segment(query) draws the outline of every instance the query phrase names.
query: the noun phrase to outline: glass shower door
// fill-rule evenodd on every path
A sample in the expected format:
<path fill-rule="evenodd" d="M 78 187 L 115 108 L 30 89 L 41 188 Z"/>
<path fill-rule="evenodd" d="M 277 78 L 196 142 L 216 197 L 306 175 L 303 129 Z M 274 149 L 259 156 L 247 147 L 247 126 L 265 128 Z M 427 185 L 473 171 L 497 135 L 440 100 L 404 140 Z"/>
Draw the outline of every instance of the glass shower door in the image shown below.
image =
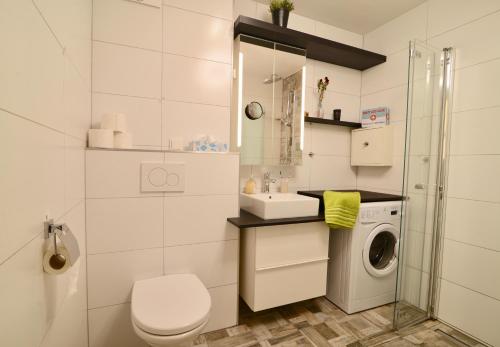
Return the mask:
<path fill-rule="evenodd" d="M 442 51 L 434 49 L 423 43 L 411 41 L 409 53 L 408 86 L 403 194 L 405 198 L 402 208 L 397 290 L 394 317 L 394 325 L 396 329 L 426 320 L 430 316 L 429 305 L 432 283 L 433 245 L 437 173 L 441 116 L 441 87 L 442 83 L 441 68 Z"/>

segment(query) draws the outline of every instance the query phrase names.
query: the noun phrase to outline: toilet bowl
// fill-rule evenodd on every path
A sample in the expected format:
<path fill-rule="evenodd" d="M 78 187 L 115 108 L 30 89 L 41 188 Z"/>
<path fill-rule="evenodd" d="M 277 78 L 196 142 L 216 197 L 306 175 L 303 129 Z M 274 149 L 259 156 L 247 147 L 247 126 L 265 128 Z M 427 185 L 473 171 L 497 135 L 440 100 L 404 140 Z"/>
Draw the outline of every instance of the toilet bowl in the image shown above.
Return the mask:
<path fill-rule="evenodd" d="M 196 339 L 208 322 L 211 305 L 211 300 L 208 291 L 198 277 L 192 274 L 174 274 L 138 281 L 134 284 L 131 303 L 131 314 L 132 324 L 136 335 L 152 347 L 173 346 L 179 347 L 188 346 Z"/>

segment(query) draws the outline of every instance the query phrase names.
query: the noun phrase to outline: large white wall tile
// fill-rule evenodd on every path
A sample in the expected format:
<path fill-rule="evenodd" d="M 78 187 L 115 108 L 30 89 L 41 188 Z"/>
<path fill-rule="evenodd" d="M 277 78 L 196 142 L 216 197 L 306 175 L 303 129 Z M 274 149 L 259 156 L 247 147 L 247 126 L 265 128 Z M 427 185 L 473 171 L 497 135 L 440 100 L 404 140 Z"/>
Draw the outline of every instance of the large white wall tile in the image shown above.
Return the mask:
<path fill-rule="evenodd" d="M 387 62 L 363 71 L 362 76 L 362 83 L 361 94 L 364 95 L 399 86 L 406 85 L 408 78 L 408 50 L 403 49 L 397 53 L 387 56 Z"/>
<path fill-rule="evenodd" d="M 160 276 L 163 274 L 163 248 L 151 249 L 101 254 L 88 255 L 87 261 L 88 267 L 88 303 L 89 309 L 123 303 L 130 302 L 132 289 L 135 281 Z"/>
<path fill-rule="evenodd" d="M 87 132 L 90 127 L 91 101 L 91 97 L 90 86 L 83 80 L 81 76 L 72 64 L 66 62 L 65 67 L 63 95 L 64 128 L 66 133 L 83 140 L 86 140 L 87 136 Z"/>
<path fill-rule="evenodd" d="M 454 62 L 455 68 L 460 68 L 491 60 L 500 57 L 500 48 L 496 39 L 500 34 L 500 29 L 497 24 L 500 19 L 500 12 L 496 12 L 478 20 L 431 38 L 429 42 L 432 46 L 440 48 L 448 47 L 452 47 L 455 53 L 455 60 Z"/>
<path fill-rule="evenodd" d="M 165 6 L 164 9 L 165 26 L 164 31 L 164 52 L 192 57 L 210 60 L 231 64 L 232 60 L 233 22 L 231 21 L 222 19 L 196 13 L 172 7 Z"/>
<path fill-rule="evenodd" d="M 233 12 L 233 18 L 235 21 L 237 17 L 241 15 L 255 18 L 256 16 L 257 5 L 256 1 L 250 0 L 236 0 L 234 1 Z"/>
<path fill-rule="evenodd" d="M 88 0 L 79 0 L 67 1 L 61 0 L 57 1 L 49 0 L 35 0 L 32 2 L 36 5 L 44 19 L 59 42 L 65 49 L 65 54 L 80 73 L 87 87 L 90 87 L 91 73 L 91 45 L 92 13 L 92 1 Z"/>
<path fill-rule="evenodd" d="M 65 199 L 65 211 L 67 211 L 85 199 L 85 150 L 86 142 L 66 135 L 65 138 L 65 145 L 64 149 L 65 153 L 65 183 L 64 187 Z"/>
<path fill-rule="evenodd" d="M 147 344 L 136 335 L 133 329 L 131 317 L 130 303 L 89 310 L 89 347 L 147 347 Z"/>
<path fill-rule="evenodd" d="M 146 6 L 137 2 L 118 0 L 98 0 L 93 2 L 93 39 L 101 41 L 117 43 L 160 51 L 162 50 L 162 12 L 161 8 Z"/>
<path fill-rule="evenodd" d="M 209 1 L 201 0 L 163 0 L 164 4 L 196 12 L 226 19 L 232 20 L 233 8 L 233 0 L 213 0 Z"/>
<path fill-rule="evenodd" d="M 216 138 L 218 142 L 229 143 L 230 133 L 230 108 L 226 107 L 180 102 L 167 101 L 165 104 L 165 112 L 163 120 L 163 144 L 168 147 L 169 139 L 181 137 L 185 145 L 188 145 L 190 141 L 195 139 L 202 134 L 210 135 Z"/>
<path fill-rule="evenodd" d="M 416 39 L 422 41 L 426 41 L 427 15 L 428 4 L 425 3 L 403 14 L 368 33 L 364 37 L 364 49 L 383 54 L 391 54 L 408 48 L 409 41 Z"/>
<path fill-rule="evenodd" d="M 192 273 L 197 275 L 202 281 L 207 288 L 209 288 L 237 283 L 238 279 L 238 268 L 239 252 L 238 254 L 239 243 L 238 239 L 229 241 L 203 243 L 181 246 L 169 247 L 165 248 L 165 258 L 164 262 L 165 270 L 165 274 Z"/>
<path fill-rule="evenodd" d="M 346 156 L 336 156 L 314 155 L 314 158 L 310 161 L 311 165 L 310 184 L 310 189 L 314 190 L 325 189 L 352 189 L 356 187 L 356 170 L 350 166 L 350 157 Z"/>
<path fill-rule="evenodd" d="M 223 106 L 230 106 L 231 65 L 221 63 L 169 54 L 164 54 L 164 92 L 166 100 L 175 101 L 181 101 Z"/>
<path fill-rule="evenodd" d="M 204 329 L 204 332 L 216 330 L 236 325 L 238 322 L 238 284 L 233 284 L 231 285 L 216 287 L 209 289 L 209 292 L 211 297 L 212 305 L 210 313 L 209 321 Z"/>
<path fill-rule="evenodd" d="M 497 77 L 500 73 L 500 58 L 492 61 L 457 70 L 455 74 L 453 101 L 453 111 L 455 112 L 481 108 L 492 107 L 500 105 L 498 98 L 500 91 L 500 81 Z"/>
<path fill-rule="evenodd" d="M 362 48 L 363 44 L 363 35 L 335 27 L 315 20 L 315 28 L 314 35 L 325 38 L 334 41 L 346 44 L 355 47 Z"/>
<path fill-rule="evenodd" d="M 0 345 L 5 346 L 17 346 L 24 347 L 37 346 L 44 335 L 48 319 L 53 317 L 46 317 L 49 313 L 45 300 L 44 275 L 42 271 L 43 240 L 41 235 L 23 248 L 7 261 L 0 266 L 0 275 L 2 279 L 2 285 L 0 289 L 0 306 L 5 314 L 0 316 L 0 325 L 2 329 L 0 336 Z"/>
<path fill-rule="evenodd" d="M 163 162 L 163 153 L 155 152 L 148 152 L 118 151 L 86 150 L 86 198 L 93 198 L 135 197 L 161 195 L 156 193 L 141 193 L 140 184 L 141 162 Z"/>
<path fill-rule="evenodd" d="M 494 156 L 451 156 L 449 161 L 448 196 L 453 197 L 494 202 L 500 202 L 500 183 L 497 178 L 500 167 L 500 156 L 496 155 Z"/>
<path fill-rule="evenodd" d="M 500 154 L 500 139 L 498 139 L 498 130 L 500 127 L 500 108 L 497 107 L 463 112 L 453 114 L 453 118 L 451 122 L 451 138 L 450 153 L 453 155 L 475 155 Z M 473 119 L 474 125 L 470 124 Z"/>
<path fill-rule="evenodd" d="M 230 195 L 238 193 L 238 179 L 239 155 L 231 153 L 217 153 L 213 154 L 203 153 L 167 153 L 165 155 L 165 162 L 181 162 L 185 163 L 185 191 L 182 195 Z M 180 193 L 168 193 L 171 197 Z"/>
<path fill-rule="evenodd" d="M 122 113 L 126 115 L 128 123 L 128 130 L 133 136 L 132 142 L 134 146 L 148 146 L 161 147 L 161 142 L 162 108 L 160 99 L 157 100 L 153 99 L 106 94 L 98 93 L 93 93 L 92 106 L 92 127 L 98 128 L 104 114 L 109 113 Z"/>
<path fill-rule="evenodd" d="M 494 12 L 500 9 L 500 3 L 496 0 L 482 0 L 478 2 L 447 0 L 430 0 L 428 3 L 428 34 L 431 38 L 438 34 L 465 24 L 472 21 Z"/>
<path fill-rule="evenodd" d="M 335 155 L 346 156 L 350 155 L 351 135 L 351 129 L 346 127 L 337 127 L 339 128 L 318 124 L 311 124 L 311 151 L 316 154 L 325 155 Z"/>
<path fill-rule="evenodd" d="M 156 98 L 161 98 L 161 53 L 135 48 L 93 41 L 92 88 L 94 92 L 104 92 L 123 95 Z"/>
<path fill-rule="evenodd" d="M 477 246 L 494 250 L 500 251 L 500 233 L 498 233 L 498 225 L 500 225 L 500 204 L 469 200 L 451 198 L 447 197 L 446 210 L 445 233 L 446 238 Z M 478 221 L 480 221 L 480 227 L 478 227 Z"/>
<path fill-rule="evenodd" d="M 163 197 L 152 197 L 150 198 L 131 198 L 109 199 L 87 199 L 87 235 L 88 245 L 87 250 L 89 254 L 101 253 L 119 251 L 151 248 L 163 246 Z"/>
<path fill-rule="evenodd" d="M 43 231 L 43 222 L 47 216 L 56 219 L 63 215 L 65 199 L 64 185 L 65 179 L 64 163 L 65 159 L 64 135 L 13 115 L 0 111 L 0 146 L 1 150 L 0 161 L 1 172 L 0 177 L 0 218 L 2 225 L 0 235 L 0 262 L 4 260 L 18 249 Z"/>
<path fill-rule="evenodd" d="M 189 244 L 214 241 L 238 239 L 238 230 L 227 222 L 227 217 L 235 217 L 239 215 L 238 195 L 234 195 L 216 196 L 217 195 L 203 196 L 165 197 L 165 209 L 164 213 L 165 223 L 165 246 Z"/>
<path fill-rule="evenodd" d="M 492 276 L 491 269 L 500 269 L 500 252 L 486 249 L 451 240 L 445 239 L 444 243 L 442 275 L 443 279 L 460 285 L 478 292 L 483 293 L 500 301 L 500 276 Z M 486 268 L 485 264 L 488 264 Z"/>
<path fill-rule="evenodd" d="M 484 341 L 494 346 L 500 345 L 500 334 L 498 334 L 498 322 L 500 319 L 500 301 L 494 299 L 489 297 L 452 283 L 445 280 L 441 280 L 441 284 L 439 304 L 439 317 L 446 322 L 465 331 L 471 335 L 479 337 Z"/>
<path fill-rule="evenodd" d="M 0 69 L 0 108 L 4 109 L 56 129 L 64 131 L 63 96 L 63 86 L 65 67 L 65 63 L 62 49 L 39 14 L 31 1 L 22 0 L 13 2 L 3 1 L 0 5 L 0 39 L 2 43 L 2 51 Z"/>

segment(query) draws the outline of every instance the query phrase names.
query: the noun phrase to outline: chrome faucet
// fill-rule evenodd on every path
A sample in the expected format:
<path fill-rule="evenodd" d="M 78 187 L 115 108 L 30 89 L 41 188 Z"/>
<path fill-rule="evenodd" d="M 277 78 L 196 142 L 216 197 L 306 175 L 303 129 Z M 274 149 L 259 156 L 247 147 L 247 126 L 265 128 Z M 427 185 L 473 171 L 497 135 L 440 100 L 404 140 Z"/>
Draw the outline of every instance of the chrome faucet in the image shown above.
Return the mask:
<path fill-rule="evenodd" d="M 276 180 L 271 178 L 271 174 L 270 171 L 268 171 L 264 173 L 263 178 L 263 192 L 265 193 L 269 193 L 270 191 L 270 184 L 276 182 Z"/>

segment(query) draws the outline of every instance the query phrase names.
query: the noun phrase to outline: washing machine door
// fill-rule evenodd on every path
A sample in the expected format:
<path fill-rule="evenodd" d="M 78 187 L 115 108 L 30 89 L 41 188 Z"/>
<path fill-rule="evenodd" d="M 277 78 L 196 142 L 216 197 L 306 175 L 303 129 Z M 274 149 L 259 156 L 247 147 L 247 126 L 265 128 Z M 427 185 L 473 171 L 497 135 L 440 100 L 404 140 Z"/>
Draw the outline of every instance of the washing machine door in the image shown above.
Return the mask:
<path fill-rule="evenodd" d="M 397 255 L 399 244 L 399 230 L 394 226 L 390 224 L 381 224 L 374 228 L 370 233 L 366 239 L 362 254 L 364 266 L 367 272 L 374 277 L 381 277 L 388 276 L 397 269 Z"/>

